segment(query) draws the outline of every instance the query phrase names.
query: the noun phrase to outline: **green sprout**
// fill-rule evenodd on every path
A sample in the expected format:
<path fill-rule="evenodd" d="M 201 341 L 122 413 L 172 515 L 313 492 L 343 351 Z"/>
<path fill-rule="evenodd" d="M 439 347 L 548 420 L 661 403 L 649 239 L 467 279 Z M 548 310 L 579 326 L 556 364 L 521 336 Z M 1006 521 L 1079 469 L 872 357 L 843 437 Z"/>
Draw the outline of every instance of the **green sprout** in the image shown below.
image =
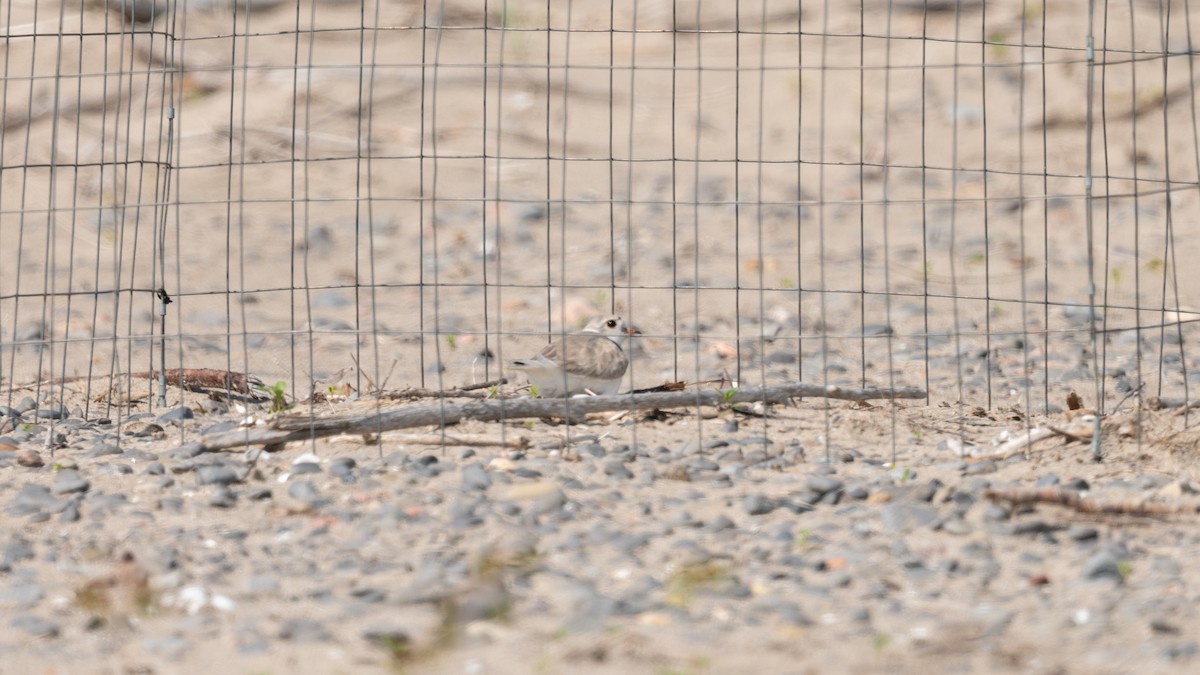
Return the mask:
<path fill-rule="evenodd" d="M 873 648 L 877 655 L 881 654 L 884 649 L 889 645 L 892 639 L 890 635 L 886 633 L 876 633 L 873 637 Z"/>
<path fill-rule="evenodd" d="M 739 389 L 736 387 L 731 387 L 731 388 L 720 390 L 722 396 L 722 400 L 724 404 L 728 405 Z"/>
<path fill-rule="evenodd" d="M 529 394 L 531 398 L 540 398 L 540 388 L 536 385 L 531 385 L 530 387 Z"/>
<path fill-rule="evenodd" d="M 797 550 L 802 550 L 812 543 L 813 532 L 809 528 L 804 528 L 800 530 L 799 534 L 795 536 L 794 543 L 794 548 Z"/>
<path fill-rule="evenodd" d="M 1123 580 L 1127 579 L 1129 575 L 1132 571 L 1132 566 L 1129 562 L 1125 561 L 1119 561 L 1117 567 L 1118 572 Z"/>
<path fill-rule="evenodd" d="M 447 334 L 445 337 L 448 347 L 452 350 L 456 349 L 457 341 L 457 336 L 454 334 Z"/>
<path fill-rule="evenodd" d="M 280 380 L 270 387 L 260 384 L 259 389 L 267 394 L 271 397 L 272 404 L 270 410 L 272 412 L 281 412 L 291 407 L 287 404 L 286 397 L 287 385 L 286 381 Z"/>

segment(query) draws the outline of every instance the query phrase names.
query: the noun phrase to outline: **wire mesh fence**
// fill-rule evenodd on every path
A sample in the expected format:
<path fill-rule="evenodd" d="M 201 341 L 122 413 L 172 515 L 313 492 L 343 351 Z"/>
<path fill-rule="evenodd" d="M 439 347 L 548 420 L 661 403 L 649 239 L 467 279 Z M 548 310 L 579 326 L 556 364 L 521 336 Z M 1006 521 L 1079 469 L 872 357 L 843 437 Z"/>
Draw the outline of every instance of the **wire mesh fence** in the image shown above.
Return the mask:
<path fill-rule="evenodd" d="M 439 390 L 513 375 L 507 365 L 595 315 L 618 314 L 638 330 L 622 391 L 673 382 L 720 389 L 797 382 L 846 386 L 920 386 L 929 402 L 1053 412 L 1071 389 L 1103 412 L 1136 394 L 1188 400 L 1198 367 L 1189 351 L 1196 281 L 1185 269 L 1195 250 L 1200 174 L 1192 30 L 1198 24 L 1188 3 L 885 2 L 839 3 L 658 1 L 597 3 L 499 1 L 349 2 L 91 0 L 55 3 L 14 0 L 3 5 L 3 135 L 0 139 L 0 384 L 5 405 L 79 397 L 84 417 L 123 415 L 178 404 L 180 381 L 161 397 L 154 373 L 207 369 L 281 383 L 291 401 L 412 386 Z"/>

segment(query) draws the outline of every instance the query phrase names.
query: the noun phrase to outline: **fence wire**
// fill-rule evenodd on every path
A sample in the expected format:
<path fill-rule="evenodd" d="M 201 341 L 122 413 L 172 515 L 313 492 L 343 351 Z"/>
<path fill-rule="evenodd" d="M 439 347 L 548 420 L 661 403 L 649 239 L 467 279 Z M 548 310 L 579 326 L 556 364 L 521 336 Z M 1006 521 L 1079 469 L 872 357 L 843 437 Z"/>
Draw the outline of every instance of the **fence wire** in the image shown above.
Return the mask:
<path fill-rule="evenodd" d="M 8 406 L 66 400 L 78 389 L 81 417 L 126 416 L 179 404 L 182 387 L 160 392 L 152 374 L 179 369 L 210 369 L 282 384 L 292 402 L 411 386 L 442 389 L 514 375 L 506 365 L 596 315 L 617 313 L 639 329 L 624 390 L 674 382 L 721 388 L 800 381 L 847 386 L 922 386 L 928 402 L 1039 413 L 1060 410 L 1071 389 L 1103 413 L 1133 395 L 1192 398 L 1197 277 L 1178 270 L 1197 254 L 1200 165 L 1193 30 L 1200 27 L 1187 2 L 865 1 L 861 3 L 659 1 L 587 3 L 553 0 L 299 1 L 11 0 L 3 4 L 0 163 L 0 399 Z"/>

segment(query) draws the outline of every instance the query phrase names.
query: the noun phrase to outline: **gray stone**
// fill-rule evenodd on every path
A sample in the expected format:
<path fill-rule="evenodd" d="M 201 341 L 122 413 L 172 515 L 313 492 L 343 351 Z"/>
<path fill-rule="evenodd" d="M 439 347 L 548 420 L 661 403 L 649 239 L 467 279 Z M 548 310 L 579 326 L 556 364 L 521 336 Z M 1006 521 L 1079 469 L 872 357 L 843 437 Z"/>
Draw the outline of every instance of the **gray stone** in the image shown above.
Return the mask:
<path fill-rule="evenodd" d="M 840 491 L 843 486 L 843 481 L 832 475 L 827 475 L 811 474 L 806 479 L 806 486 L 811 490 L 823 496 L 829 493 Z"/>
<path fill-rule="evenodd" d="M 142 640 L 142 645 L 145 650 L 151 653 L 156 654 L 173 661 L 178 659 L 184 655 L 190 647 L 190 643 L 181 636 L 167 635 L 169 636 L 153 636 L 147 637 Z"/>
<path fill-rule="evenodd" d="M 339 457 L 330 460 L 328 464 L 329 473 L 341 477 L 351 476 L 357 464 L 353 458 L 349 457 Z"/>
<path fill-rule="evenodd" d="M 71 469 L 63 469 L 57 472 L 56 478 L 52 489 L 54 494 L 58 495 L 82 492 L 86 492 L 90 487 L 90 482 L 84 478 L 77 470 Z"/>
<path fill-rule="evenodd" d="M 626 480 L 633 478 L 633 474 L 621 460 L 612 460 L 604 463 L 604 475 L 614 478 Z"/>
<path fill-rule="evenodd" d="M 185 460 L 193 458 L 205 452 L 205 448 L 201 442 L 197 441 L 193 441 L 182 445 L 168 452 L 169 458 Z"/>
<path fill-rule="evenodd" d="M 21 614 L 14 617 L 10 622 L 10 626 L 31 636 L 38 638 L 51 638 L 58 637 L 60 630 L 59 626 L 36 615 L 30 614 Z"/>
<path fill-rule="evenodd" d="M 775 509 L 777 505 L 773 500 L 766 496 L 761 494 L 751 494 L 746 497 L 743 502 L 743 506 L 747 513 L 752 516 L 764 515 L 769 513 Z"/>
<path fill-rule="evenodd" d="M 1108 579 L 1120 583 L 1124 582 L 1121 561 L 1111 552 L 1106 550 L 1097 552 L 1084 563 L 1082 570 L 1082 576 L 1087 580 Z"/>
<path fill-rule="evenodd" d="M 279 629 L 278 637 L 282 639 L 297 642 L 321 642 L 329 640 L 331 636 L 321 623 L 313 619 L 305 618 L 292 618 L 284 621 Z"/>
<path fill-rule="evenodd" d="M 492 485 L 493 481 L 491 477 L 484 467 L 479 462 L 473 462 L 464 466 L 461 472 L 462 486 L 464 490 L 477 491 L 485 491 Z"/>
<path fill-rule="evenodd" d="M 13 500 L 9 507 L 9 514 L 18 516 L 39 513 L 57 513 L 65 507 L 65 502 L 54 497 L 46 487 L 33 484 L 25 484 Z"/>
<path fill-rule="evenodd" d="M 181 423 L 185 420 L 194 419 L 194 414 L 190 407 L 180 406 L 159 416 L 156 421 L 161 425 L 165 425 L 175 423 Z"/>
<path fill-rule="evenodd" d="M 11 569 L 12 565 L 25 560 L 33 560 L 35 557 L 35 553 L 30 543 L 22 537 L 14 536 L 10 543 L 5 547 L 0 555 L 0 564 L 7 568 Z"/>
<path fill-rule="evenodd" d="M 884 505 L 881 510 L 882 523 L 885 531 L 895 534 L 930 525 L 938 521 L 939 513 L 936 508 L 923 503 L 898 503 L 892 502 Z"/>
<path fill-rule="evenodd" d="M 208 500 L 208 505 L 217 508 L 232 508 L 236 503 L 236 496 L 228 486 L 227 484 L 214 484 Z"/>
<path fill-rule="evenodd" d="M 703 527 L 704 530 L 710 532 L 718 532 L 729 529 L 736 529 L 736 524 L 724 514 L 719 514 L 716 518 L 706 523 Z"/>
<path fill-rule="evenodd" d="M 291 475 L 296 476 L 301 475 L 321 473 L 323 471 L 319 464 L 315 462 L 305 461 L 293 464 L 290 470 Z"/>
<path fill-rule="evenodd" d="M 122 454 L 122 450 L 117 446 L 109 443 L 101 442 L 95 444 L 91 450 L 85 454 L 85 458 L 96 458 L 105 456 Z"/>
<path fill-rule="evenodd" d="M 31 609 L 41 602 L 45 595 L 44 591 L 39 585 L 28 580 L 16 580 L 6 588 L 0 590 L 0 608 L 15 610 L 26 610 Z"/>
<path fill-rule="evenodd" d="M 230 466 L 218 464 L 208 465 L 198 467 L 195 472 L 198 483 L 202 485 L 228 485 L 241 482 L 239 473 Z"/>
<path fill-rule="evenodd" d="M 312 508 L 316 508 L 327 504 L 328 500 L 321 497 L 319 491 L 311 481 L 298 481 L 289 483 L 288 491 L 288 495 L 292 498 L 303 503 Z"/>
<path fill-rule="evenodd" d="M 1095 540 L 1098 536 L 1098 529 L 1092 526 L 1076 524 L 1069 527 L 1066 533 L 1067 537 L 1074 541 L 1088 541 Z"/>
<path fill-rule="evenodd" d="M 41 408 L 36 411 L 35 416 L 40 419 L 44 419 L 59 420 L 68 418 L 70 415 L 68 409 L 60 404 L 53 404 L 45 408 Z"/>
<path fill-rule="evenodd" d="M 80 520 L 81 516 L 78 499 L 68 500 L 60 515 L 60 522 L 68 523 Z"/>

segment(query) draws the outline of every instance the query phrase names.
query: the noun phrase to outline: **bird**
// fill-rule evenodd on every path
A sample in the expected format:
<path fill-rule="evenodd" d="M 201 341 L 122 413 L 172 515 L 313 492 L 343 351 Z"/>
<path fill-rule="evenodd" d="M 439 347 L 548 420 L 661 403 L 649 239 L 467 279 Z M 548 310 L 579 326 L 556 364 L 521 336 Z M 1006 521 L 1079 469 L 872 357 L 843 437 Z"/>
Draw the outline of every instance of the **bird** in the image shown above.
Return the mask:
<path fill-rule="evenodd" d="M 592 318 L 581 331 L 553 341 L 532 358 L 512 361 L 512 368 L 523 372 L 540 397 L 549 398 L 561 398 L 585 395 L 610 395 L 616 393 L 629 364 L 629 360 L 621 345 L 638 330 L 629 327 L 619 315 Z"/>

